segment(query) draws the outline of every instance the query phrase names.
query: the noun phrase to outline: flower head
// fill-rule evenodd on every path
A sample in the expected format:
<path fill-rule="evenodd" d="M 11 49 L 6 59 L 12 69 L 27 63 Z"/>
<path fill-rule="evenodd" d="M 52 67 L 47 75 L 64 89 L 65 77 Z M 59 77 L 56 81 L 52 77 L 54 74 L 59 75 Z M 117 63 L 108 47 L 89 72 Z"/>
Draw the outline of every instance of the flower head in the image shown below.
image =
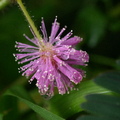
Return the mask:
<path fill-rule="evenodd" d="M 58 89 L 59 94 L 63 94 L 68 93 L 70 89 L 71 91 L 74 86 L 74 84 L 78 84 L 82 79 L 84 76 L 84 71 L 80 69 L 72 67 L 74 66 L 72 65 L 77 65 L 86 66 L 86 62 L 90 61 L 89 60 L 89 57 L 86 51 L 79 50 L 75 50 L 74 46 L 83 40 L 81 38 L 77 36 L 71 37 L 72 33 L 72 31 L 71 31 L 66 35 L 63 37 L 61 37 L 66 28 L 67 27 L 65 27 L 60 30 L 60 25 L 57 21 L 57 17 L 52 25 L 52 27 L 50 37 L 48 37 L 43 18 L 41 24 L 41 29 L 43 36 L 42 40 L 41 41 L 35 36 L 34 31 L 30 30 L 34 36 L 33 40 L 29 38 L 25 35 L 26 39 L 30 41 L 34 45 L 23 44 L 25 43 L 16 42 L 15 46 L 20 53 L 14 55 L 19 64 L 24 64 L 23 66 L 19 68 L 20 72 L 27 77 L 31 77 L 29 81 L 31 82 L 36 79 L 37 80 L 36 85 L 38 88 L 41 95 L 45 95 L 52 96 L 54 95 L 54 87 L 57 87 Z"/>

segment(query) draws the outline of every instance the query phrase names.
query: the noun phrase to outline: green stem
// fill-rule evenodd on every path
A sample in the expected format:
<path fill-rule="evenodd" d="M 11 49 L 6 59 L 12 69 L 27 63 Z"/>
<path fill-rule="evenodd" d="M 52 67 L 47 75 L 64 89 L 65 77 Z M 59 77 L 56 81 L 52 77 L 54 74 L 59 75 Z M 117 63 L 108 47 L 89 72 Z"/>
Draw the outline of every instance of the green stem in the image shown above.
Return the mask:
<path fill-rule="evenodd" d="M 42 38 L 39 33 L 36 27 L 35 26 L 35 25 L 30 16 L 22 2 L 22 0 L 17 0 L 17 2 L 19 5 L 21 9 L 24 14 L 24 16 L 25 16 L 33 31 L 35 35 L 38 39 L 41 45 L 43 45 L 43 44 L 42 40 L 43 42 Z"/>

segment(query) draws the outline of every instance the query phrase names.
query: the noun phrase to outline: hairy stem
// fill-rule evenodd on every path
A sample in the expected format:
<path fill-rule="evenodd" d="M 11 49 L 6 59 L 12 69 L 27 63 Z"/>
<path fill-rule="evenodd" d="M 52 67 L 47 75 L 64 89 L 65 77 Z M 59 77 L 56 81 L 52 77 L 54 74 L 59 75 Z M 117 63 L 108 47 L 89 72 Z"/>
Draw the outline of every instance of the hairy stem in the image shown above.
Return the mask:
<path fill-rule="evenodd" d="M 22 0 L 17 0 L 17 2 L 19 5 L 21 9 L 24 14 L 24 16 L 25 16 L 27 20 L 30 25 L 30 26 L 33 31 L 35 35 L 38 39 L 40 43 L 40 45 L 44 46 L 42 40 L 43 42 L 42 38 L 39 33 L 36 27 L 35 26 L 35 25 L 30 16 L 22 2 Z"/>

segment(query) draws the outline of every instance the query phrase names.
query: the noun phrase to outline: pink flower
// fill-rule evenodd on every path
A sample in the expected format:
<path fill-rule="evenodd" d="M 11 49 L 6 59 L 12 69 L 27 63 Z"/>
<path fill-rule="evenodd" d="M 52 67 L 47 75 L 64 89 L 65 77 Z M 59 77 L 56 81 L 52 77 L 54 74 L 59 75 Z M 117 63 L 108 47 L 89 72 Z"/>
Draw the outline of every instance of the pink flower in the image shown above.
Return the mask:
<path fill-rule="evenodd" d="M 57 21 L 57 17 L 52 26 L 51 34 L 49 38 L 48 38 L 44 22 L 43 18 L 42 20 L 41 29 L 43 35 L 42 42 L 39 41 L 34 34 L 35 33 L 31 30 L 34 36 L 33 40 L 29 38 L 25 35 L 26 39 L 30 41 L 34 45 L 23 44 L 25 43 L 16 42 L 15 46 L 20 53 L 14 55 L 19 64 L 24 64 L 23 66 L 19 68 L 20 72 L 27 77 L 31 77 L 29 81 L 31 82 L 36 79 L 37 80 L 36 85 L 38 88 L 41 95 L 45 95 L 52 96 L 54 95 L 54 87 L 57 87 L 58 89 L 59 94 L 64 94 L 67 92 L 68 94 L 70 89 L 71 91 L 74 86 L 74 84 L 78 84 L 83 79 L 84 75 L 84 71 L 80 69 L 73 67 L 73 65 L 77 65 L 86 66 L 86 62 L 90 61 L 89 60 L 89 57 L 86 51 L 79 50 L 75 50 L 74 47 L 77 44 L 82 41 L 82 38 L 81 38 L 77 36 L 71 37 L 72 33 L 72 31 L 63 37 L 61 37 L 62 33 L 65 31 L 66 27 L 61 29 L 59 32 L 59 28 L 60 26 Z"/>

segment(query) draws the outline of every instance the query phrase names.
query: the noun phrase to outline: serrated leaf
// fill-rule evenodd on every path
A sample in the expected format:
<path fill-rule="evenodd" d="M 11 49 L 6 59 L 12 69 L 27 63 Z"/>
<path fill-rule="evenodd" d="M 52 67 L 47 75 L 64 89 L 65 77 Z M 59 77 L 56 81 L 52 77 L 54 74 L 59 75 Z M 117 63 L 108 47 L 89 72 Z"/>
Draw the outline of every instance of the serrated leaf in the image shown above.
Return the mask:
<path fill-rule="evenodd" d="M 83 109 L 79 107 L 81 103 L 82 103 L 86 100 L 85 99 L 84 97 L 89 94 L 96 93 L 107 93 L 111 91 L 108 90 L 98 86 L 95 84 L 94 83 L 92 80 L 88 80 L 90 81 L 85 81 L 81 82 L 78 88 L 80 89 L 77 92 L 76 90 L 71 92 L 69 93 L 71 94 L 62 95 L 64 96 L 58 95 L 55 96 L 49 101 L 51 106 L 51 110 L 56 113 L 65 118 L 70 117 L 70 115 L 72 116 L 74 114 L 79 112 L 83 110 Z"/>
<path fill-rule="evenodd" d="M 23 88 L 17 87 L 13 88 L 10 89 L 10 90 L 5 93 L 5 95 L 10 95 L 15 97 L 22 101 L 26 104 L 37 113 L 46 120 L 64 120 L 64 119 L 54 114 L 39 106 L 32 102 L 32 100 L 29 100 L 31 99 L 27 96 L 25 96 L 26 94 Z"/>
<path fill-rule="evenodd" d="M 109 73 L 105 73 L 101 75 L 98 77 L 97 77 L 94 79 L 95 83 L 106 88 L 118 93 L 120 93 L 120 72 L 107 72 Z"/>

